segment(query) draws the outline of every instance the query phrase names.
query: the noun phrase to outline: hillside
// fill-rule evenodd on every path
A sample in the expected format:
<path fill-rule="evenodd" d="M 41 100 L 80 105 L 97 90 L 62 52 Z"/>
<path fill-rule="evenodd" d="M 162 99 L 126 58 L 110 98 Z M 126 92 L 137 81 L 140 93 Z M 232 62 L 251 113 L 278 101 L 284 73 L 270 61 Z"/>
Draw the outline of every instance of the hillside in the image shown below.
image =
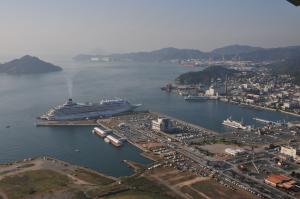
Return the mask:
<path fill-rule="evenodd" d="M 291 46 L 289 47 L 276 48 L 257 50 L 259 51 L 254 51 L 249 53 L 245 53 L 240 55 L 241 60 L 261 61 L 279 61 L 291 59 L 294 59 L 300 56 L 300 46 Z"/>
<path fill-rule="evenodd" d="M 51 72 L 60 71 L 63 69 L 60 67 L 43 61 L 36 57 L 35 57 L 27 55 L 20 58 L 21 59 L 16 59 L 6 63 L 2 64 L 0 64 L 0 73 L 15 74 L 29 74 L 46 73 Z"/>
<path fill-rule="evenodd" d="M 294 77 L 295 79 L 295 83 L 299 85 L 300 85 L 300 57 L 295 58 L 291 59 L 276 63 L 272 64 L 269 66 L 271 70 L 272 70 L 274 74 L 288 74 Z"/>
<path fill-rule="evenodd" d="M 209 85 L 212 79 L 216 79 L 218 78 L 225 79 L 227 75 L 229 77 L 234 75 L 234 74 L 238 73 L 238 71 L 230 69 L 220 66 L 212 66 L 207 68 L 202 71 L 195 72 L 191 72 L 185 73 L 181 75 L 175 79 L 175 82 L 179 84 L 200 84 L 198 83 Z"/>
<path fill-rule="evenodd" d="M 225 47 L 214 49 L 216 50 L 211 51 L 212 54 L 223 55 L 237 55 L 241 54 L 254 52 L 257 51 L 263 50 L 263 48 L 258 47 L 254 47 L 246 45 L 230 45 Z"/>

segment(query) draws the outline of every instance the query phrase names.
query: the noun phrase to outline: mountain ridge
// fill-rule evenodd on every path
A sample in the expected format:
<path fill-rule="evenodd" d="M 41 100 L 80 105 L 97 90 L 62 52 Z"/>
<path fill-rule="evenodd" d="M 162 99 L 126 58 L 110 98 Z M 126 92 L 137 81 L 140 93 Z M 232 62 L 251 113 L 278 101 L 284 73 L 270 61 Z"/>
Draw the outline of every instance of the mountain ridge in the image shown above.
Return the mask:
<path fill-rule="evenodd" d="M 233 59 L 237 57 L 242 60 L 249 61 L 270 61 L 288 59 L 300 56 L 300 46 L 292 46 L 273 48 L 267 48 L 255 47 L 247 45 L 229 45 L 221 48 L 217 48 L 209 52 L 204 52 L 200 50 L 194 49 L 182 49 L 171 47 L 150 51 L 146 51 L 129 53 L 119 53 L 108 55 L 91 55 L 85 54 L 77 55 L 73 60 L 80 61 L 90 61 L 92 57 L 96 57 L 100 59 L 107 57 L 114 61 L 129 61 L 152 62 L 162 62 L 175 60 L 190 59 L 207 59 L 211 58 L 219 60 L 224 59 Z"/>
<path fill-rule="evenodd" d="M 236 45 L 229 45 L 219 48 L 217 48 L 211 51 L 210 53 L 214 54 L 223 55 L 232 55 L 244 53 L 248 53 L 256 51 L 266 49 L 261 47 L 257 47 L 246 45 L 234 44 Z"/>

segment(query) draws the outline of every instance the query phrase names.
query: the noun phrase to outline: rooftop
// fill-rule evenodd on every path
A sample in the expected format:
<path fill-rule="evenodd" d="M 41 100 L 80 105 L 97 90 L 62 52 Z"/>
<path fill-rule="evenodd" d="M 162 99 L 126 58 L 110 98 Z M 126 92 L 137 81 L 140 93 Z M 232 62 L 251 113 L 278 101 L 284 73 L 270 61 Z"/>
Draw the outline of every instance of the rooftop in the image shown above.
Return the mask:
<path fill-rule="evenodd" d="M 271 175 L 269 176 L 265 179 L 265 180 L 271 183 L 278 184 L 279 184 L 293 180 L 289 177 L 284 175 Z"/>

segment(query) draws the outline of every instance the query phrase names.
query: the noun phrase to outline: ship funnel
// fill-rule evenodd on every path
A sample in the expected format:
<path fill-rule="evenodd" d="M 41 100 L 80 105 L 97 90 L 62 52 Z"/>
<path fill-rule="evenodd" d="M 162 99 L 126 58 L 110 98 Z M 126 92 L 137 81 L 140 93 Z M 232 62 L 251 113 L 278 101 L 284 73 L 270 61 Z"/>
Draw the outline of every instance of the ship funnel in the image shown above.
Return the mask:
<path fill-rule="evenodd" d="M 65 103 L 68 105 L 72 105 L 73 103 L 72 98 L 69 98 L 67 102 Z"/>

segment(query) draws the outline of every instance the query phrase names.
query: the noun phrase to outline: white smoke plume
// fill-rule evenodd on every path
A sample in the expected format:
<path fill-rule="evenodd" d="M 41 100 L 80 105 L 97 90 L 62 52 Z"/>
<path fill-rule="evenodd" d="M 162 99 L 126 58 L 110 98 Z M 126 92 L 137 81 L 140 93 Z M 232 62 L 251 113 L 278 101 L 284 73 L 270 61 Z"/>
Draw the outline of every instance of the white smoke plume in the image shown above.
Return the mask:
<path fill-rule="evenodd" d="M 71 98 L 73 97 L 73 82 L 72 77 L 68 76 L 66 77 L 68 92 L 68 97 Z"/>
<path fill-rule="evenodd" d="M 65 78 L 66 84 L 68 91 L 68 98 L 73 98 L 73 82 L 74 78 L 77 73 L 78 72 L 69 71 L 65 73 Z"/>

